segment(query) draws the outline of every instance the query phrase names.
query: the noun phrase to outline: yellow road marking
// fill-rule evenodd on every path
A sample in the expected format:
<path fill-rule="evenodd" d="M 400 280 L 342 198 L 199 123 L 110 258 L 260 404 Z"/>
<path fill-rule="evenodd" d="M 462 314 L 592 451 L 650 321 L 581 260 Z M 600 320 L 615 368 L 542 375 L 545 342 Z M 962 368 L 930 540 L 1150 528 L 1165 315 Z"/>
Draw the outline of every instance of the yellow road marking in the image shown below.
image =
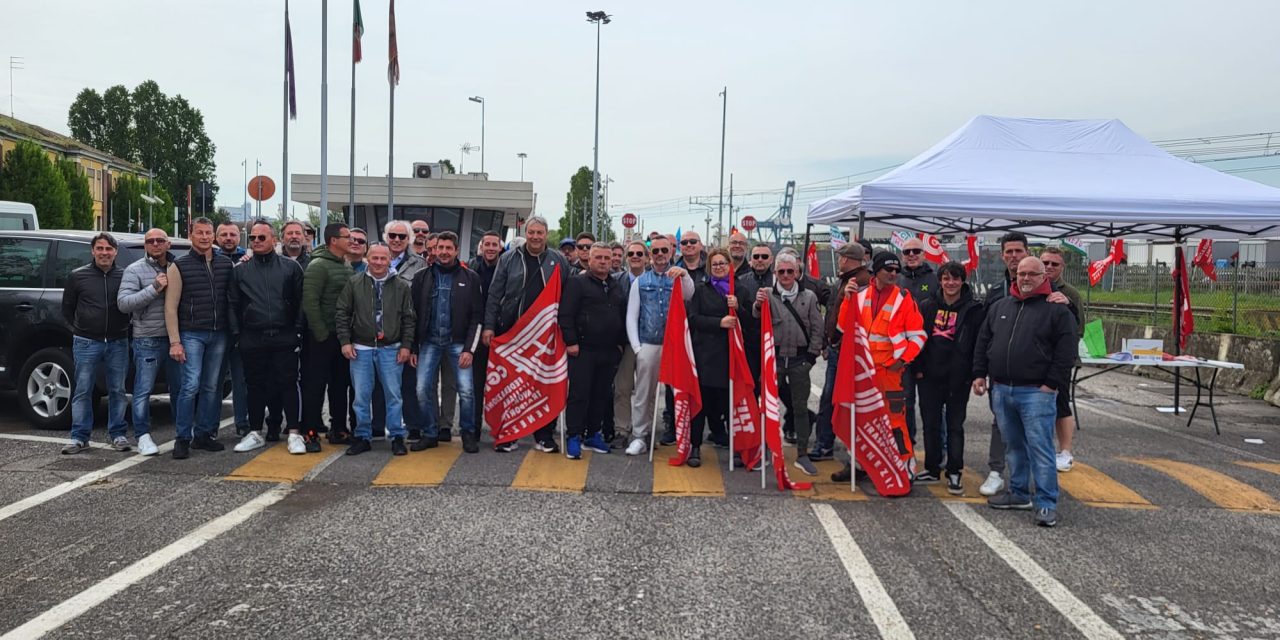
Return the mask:
<path fill-rule="evenodd" d="M 511 485 L 515 489 L 539 491 L 581 493 L 585 487 L 592 452 L 584 451 L 581 460 L 569 460 L 561 453 L 551 454 L 530 450 L 526 455 Z"/>
<path fill-rule="evenodd" d="M 692 468 L 685 465 L 671 466 L 668 461 L 675 454 L 676 446 L 658 447 L 654 452 L 653 473 L 653 494 L 669 496 L 725 496 L 723 476 L 715 449 L 711 445 L 701 447 L 701 468 Z"/>
<path fill-rule="evenodd" d="M 1280 513 L 1280 502 L 1255 488 L 1224 474 L 1200 466 L 1165 459 L 1143 458 L 1120 458 L 1124 460 L 1149 467 L 1170 476 L 1219 506 L 1233 511 L 1270 512 Z"/>
<path fill-rule="evenodd" d="M 411 452 L 405 456 L 393 456 L 372 482 L 372 486 L 440 486 L 463 451 L 460 444 L 457 440 L 449 443 L 441 443 L 438 447 L 420 452 Z"/>
<path fill-rule="evenodd" d="M 233 471 L 226 478 L 230 480 L 266 482 L 284 482 L 295 483 L 301 480 L 315 467 L 324 461 L 327 456 L 315 454 L 295 455 L 289 454 L 286 442 L 281 442 L 266 448 L 250 460 Z M 232 455 L 240 455 L 233 452 Z"/>
<path fill-rule="evenodd" d="M 856 492 L 851 491 L 850 484 L 846 482 L 837 483 L 830 480 L 832 474 L 843 469 L 844 464 L 835 460 L 827 460 L 813 462 L 818 471 L 818 475 L 813 477 L 806 476 L 793 466 L 788 467 L 788 472 L 793 482 L 810 482 L 813 486 L 808 490 L 797 490 L 792 493 L 798 497 L 813 500 L 834 501 L 868 501 L 869 497 L 863 486 Z M 789 466 L 795 461 L 796 449 L 784 446 L 784 456 Z M 771 486 L 776 488 L 773 476 L 775 472 L 771 469 L 766 472 L 771 476 L 768 480 Z"/>
<path fill-rule="evenodd" d="M 938 483 L 924 486 L 930 493 L 936 497 L 943 500 L 978 504 L 987 502 L 987 498 L 979 494 L 979 488 L 986 476 L 981 476 L 972 470 L 964 468 L 961 477 L 961 483 L 965 493 L 961 495 L 953 495 L 949 493 L 946 486 L 945 469 L 943 471 L 943 477 Z"/>
<path fill-rule="evenodd" d="M 1235 464 L 1260 470 L 1276 474 L 1280 474 L 1280 463 L 1252 462 L 1240 461 L 1235 463 Z"/>
<path fill-rule="evenodd" d="M 1100 470 L 1077 461 L 1069 472 L 1061 473 L 1057 475 L 1060 488 L 1082 503 L 1092 506 L 1110 508 L 1157 509 L 1159 508 L 1128 487 L 1118 482 Z"/>

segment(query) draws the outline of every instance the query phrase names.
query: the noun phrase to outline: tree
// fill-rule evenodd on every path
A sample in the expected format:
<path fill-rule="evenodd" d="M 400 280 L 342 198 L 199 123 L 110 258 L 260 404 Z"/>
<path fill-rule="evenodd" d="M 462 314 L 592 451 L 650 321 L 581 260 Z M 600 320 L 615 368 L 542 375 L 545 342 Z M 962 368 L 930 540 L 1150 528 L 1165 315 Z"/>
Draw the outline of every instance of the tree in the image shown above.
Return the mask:
<path fill-rule="evenodd" d="M 559 228 L 549 235 L 553 238 L 570 237 L 591 229 L 592 169 L 583 165 L 571 177 L 569 190 L 566 196 L 564 215 L 558 221 Z M 596 240 L 610 243 L 616 236 L 611 228 L 611 219 L 601 206 L 600 214 L 602 231 Z"/>
<path fill-rule="evenodd" d="M 126 160 L 133 161 L 136 156 L 132 132 L 133 113 L 129 91 L 122 85 L 116 85 L 104 91 L 102 116 L 103 128 L 103 137 L 101 150 Z"/>
<path fill-rule="evenodd" d="M 74 138 L 96 148 L 102 148 L 105 132 L 105 123 L 103 119 L 104 110 L 102 97 L 93 88 L 85 88 L 77 96 L 69 110 L 68 119 L 68 125 Z"/>
<path fill-rule="evenodd" d="M 455 168 L 452 163 L 450 159 L 440 159 L 438 162 L 443 165 L 449 174 L 455 174 L 456 172 Z"/>
<path fill-rule="evenodd" d="M 172 233 L 174 220 L 173 213 L 174 209 L 172 201 L 162 189 L 154 189 L 154 196 L 163 202 L 150 206 L 142 197 L 153 189 L 147 180 L 126 174 L 117 178 L 108 205 L 107 214 L 109 231 L 141 233 L 154 226 Z"/>
<path fill-rule="evenodd" d="M 54 229 L 65 229 L 71 224 L 71 197 L 61 172 L 57 169 L 44 150 L 34 143 L 24 140 L 17 143 L 15 147 L 6 153 L 0 169 L 0 200 L 5 200 L 29 203 L 35 207 L 41 228 Z"/>
<path fill-rule="evenodd" d="M 58 161 L 57 165 L 67 186 L 70 200 L 69 219 L 68 226 L 72 229 L 88 230 L 93 228 L 94 218 L 93 200 L 87 177 L 79 166 L 73 161 L 63 159 Z"/>

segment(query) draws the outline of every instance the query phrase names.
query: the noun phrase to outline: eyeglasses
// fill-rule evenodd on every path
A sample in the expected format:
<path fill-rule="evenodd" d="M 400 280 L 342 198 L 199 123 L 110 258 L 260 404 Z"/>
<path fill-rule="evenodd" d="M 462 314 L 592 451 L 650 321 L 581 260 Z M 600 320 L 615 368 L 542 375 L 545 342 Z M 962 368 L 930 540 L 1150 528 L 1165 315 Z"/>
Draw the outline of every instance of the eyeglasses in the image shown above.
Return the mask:
<path fill-rule="evenodd" d="M 429 233 L 429 229 L 423 229 L 415 228 L 414 230 L 413 228 L 413 233 L 417 235 L 424 235 Z"/>
<path fill-rule="evenodd" d="M 655 254 L 664 254 L 669 253 L 670 249 L 666 247 L 656 247 L 651 249 L 651 252 Z"/>
<path fill-rule="evenodd" d="M 593 246 L 588 244 L 586 245 L 577 245 L 577 249 L 580 251 L 589 251 L 592 247 Z"/>
<path fill-rule="evenodd" d="M 389 233 L 386 234 L 388 238 L 396 240 L 404 240 L 408 238 L 408 234 L 396 233 Z"/>
<path fill-rule="evenodd" d="M 686 239 L 681 241 L 680 245 L 685 246 L 689 246 L 698 244 L 701 241 L 697 239 Z"/>
<path fill-rule="evenodd" d="M 1042 272 L 1017 272 L 1016 276 L 1020 278 L 1030 278 L 1042 276 L 1045 274 Z"/>
<path fill-rule="evenodd" d="M 367 244 L 367 239 L 358 237 L 350 236 L 350 243 L 360 245 Z"/>
<path fill-rule="evenodd" d="M 161 245 L 169 241 L 167 238 L 149 238 L 145 240 L 145 244 L 156 245 Z"/>
<path fill-rule="evenodd" d="M 727 268 L 730 264 L 726 262 L 716 262 L 709 265 L 712 269 L 720 268 Z"/>
<path fill-rule="evenodd" d="M 1042 261 L 1045 267 L 1062 267 L 1063 263 L 1060 262 Z"/>
<path fill-rule="evenodd" d="M 752 259 L 759 260 L 766 260 L 772 257 L 768 254 L 756 254 L 751 256 Z"/>
<path fill-rule="evenodd" d="M 265 241 L 270 237 L 265 234 L 260 234 L 258 235 L 249 235 L 248 237 L 251 242 L 258 242 Z"/>
<path fill-rule="evenodd" d="M 643 251 L 630 251 L 626 253 L 628 257 L 643 257 L 647 254 Z"/>
<path fill-rule="evenodd" d="M 797 273 L 797 269 L 779 269 L 774 272 L 780 275 L 787 275 Z"/>

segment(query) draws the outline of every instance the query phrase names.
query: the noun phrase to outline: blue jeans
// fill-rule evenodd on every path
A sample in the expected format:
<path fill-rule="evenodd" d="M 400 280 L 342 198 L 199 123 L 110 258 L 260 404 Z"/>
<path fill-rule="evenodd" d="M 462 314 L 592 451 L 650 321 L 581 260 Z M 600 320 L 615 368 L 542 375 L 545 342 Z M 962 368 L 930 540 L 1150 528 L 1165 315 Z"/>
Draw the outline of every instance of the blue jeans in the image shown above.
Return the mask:
<path fill-rule="evenodd" d="M 171 399 L 171 406 L 175 404 L 172 399 L 177 397 L 180 387 L 180 366 L 169 357 L 168 337 L 143 337 L 133 339 L 132 343 L 135 372 L 132 401 L 132 419 L 135 436 L 147 435 L 150 430 L 150 399 L 157 376 L 163 367 Z"/>
<path fill-rule="evenodd" d="M 176 440 L 191 440 L 194 436 L 211 436 L 216 433 L 221 404 L 220 375 L 227 337 L 225 332 L 205 331 L 184 331 L 180 338 L 187 359 L 182 368 L 182 383 L 175 408 Z"/>
<path fill-rule="evenodd" d="M 227 348 L 224 352 L 223 361 L 219 376 L 220 380 L 224 379 L 229 371 L 232 382 L 232 394 L 234 423 L 239 433 L 249 426 L 248 405 L 248 385 L 244 373 L 243 363 L 238 348 Z"/>
<path fill-rule="evenodd" d="M 391 438 L 407 436 L 407 432 L 402 420 L 402 410 L 401 385 L 402 365 L 396 362 L 398 344 L 370 349 L 356 349 L 356 360 L 349 361 L 351 384 L 354 391 L 354 410 L 357 422 L 354 432 L 355 437 L 367 440 L 372 439 L 372 414 L 371 403 L 375 378 L 381 382 L 386 404 L 386 429 Z"/>
<path fill-rule="evenodd" d="M 423 342 L 419 347 L 416 390 L 422 421 L 423 438 L 436 438 L 438 434 L 438 424 L 437 393 L 431 387 L 439 378 L 438 374 L 442 359 L 447 353 L 447 364 L 454 372 L 459 400 L 461 405 L 458 415 L 459 432 L 476 433 L 475 416 L 475 399 L 473 389 L 473 366 L 465 368 L 458 367 L 458 360 L 463 351 L 463 345 L 459 343 L 444 345 Z"/>
<path fill-rule="evenodd" d="M 820 400 L 817 424 L 816 426 L 815 449 L 828 450 L 834 448 L 835 437 L 832 422 L 833 411 L 832 400 L 840 351 L 834 347 L 828 347 L 827 352 L 825 379 Z"/>
<path fill-rule="evenodd" d="M 73 336 L 73 359 L 75 368 L 71 407 L 72 411 L 72 422 L 71 439 L 89 443 L 93 425 L 93 410 L 95 371 L 99 365 L 105 365 L 108 396 L 108 432 L 111 439 L 127 435 L 125 381 L 128 364 L 128 338 L 120 338 L 104 342 L 77 336 Z"/>
<path fill-rule="evenodd" d="M 1036 387 L 993 384 L 991 390 L 998 423 L 1004 442 L 1009 491 L 1014 498 L 1024 500 L 1030 497 L 1029 481 L 1034 477 L 1035 485 L 1035 508 L 1056 509 L 1058 497 L 1058 482 L 1055 459 L 1054 428 L 1056 413 L 1056 392 L 1045 392 Z"/>

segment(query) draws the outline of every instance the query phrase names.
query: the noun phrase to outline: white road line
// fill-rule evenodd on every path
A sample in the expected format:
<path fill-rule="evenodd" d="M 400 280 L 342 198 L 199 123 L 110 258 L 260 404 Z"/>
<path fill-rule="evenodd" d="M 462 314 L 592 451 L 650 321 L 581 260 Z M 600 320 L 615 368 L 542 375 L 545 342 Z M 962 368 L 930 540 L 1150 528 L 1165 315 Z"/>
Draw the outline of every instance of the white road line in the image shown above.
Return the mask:
<path fill-rule="evenodd" d="M 883 638 L 902 639 L 915 639 L 914 635 L 868 561 L 846 527 L 840 519 L 832 506 L 825 504 L 813 504 L 812 509 L 825 530 L 863 602 Z"/>
<path fill-rule="evenodd" d="M 226 514 L 207 523 L 183 537 L 86 589 L 35 618 L 1 636 L 0 640 L 10 640 L 39 638 L 74 620 L 108 599 L 157 572 L 175 560 L 193 551 L 283 499 L 292 491 L 293 485 L 282 483 Z"/>
<path fill-rule="evenodd" d="M 1088 639 L 1123 640 L 1124 636 L 1106 622 L 988 521 L 977 514 L 968 504 L 953 502 L 944 502 L 944 506 L 1025 580 L 1043 598 L 1056 609 Z"/>
<path fill-rule="evenodd" d="M 1089 401 L 1077 400 L 1078 406 L 1098 414 L 1137 426 L 1156 431 L 1236 455 L 1253 458 L 1258 460 L 1276 462 L 1275 458 L 1242 449 L 1237 448 L 1218 442 L 1203 439 L 1191 434 L 1159 426 L 1119 414 L 1093 405 Z"/>
<path fill-rule="evenodd" d="M 0 439 L 4 439 L 35 442 L 59 444 L 65 444 L 69 442 L 69 437 L 58 437 L 23 434 L 0 433 Z M 111 449 L 111 445 L 95 442 L 89 442 L 88 446 L 92 448 L 105 449 Z"/>
<path fill-rule="evenodd" d="M 74 490 L 143 463 L 158 456 L 134 455 L 108 467 L 85 474 L 73 480 L 57 485 L 39 493 L 0 508 L 0 522 L 29 509 L 53 500 Z M 173 440 L 160 445 L 158 455 L 164 455 L 172 450 Z M 233 423 L 235 418 L 229 418 L 219 423 L 219 429 Z"/>

